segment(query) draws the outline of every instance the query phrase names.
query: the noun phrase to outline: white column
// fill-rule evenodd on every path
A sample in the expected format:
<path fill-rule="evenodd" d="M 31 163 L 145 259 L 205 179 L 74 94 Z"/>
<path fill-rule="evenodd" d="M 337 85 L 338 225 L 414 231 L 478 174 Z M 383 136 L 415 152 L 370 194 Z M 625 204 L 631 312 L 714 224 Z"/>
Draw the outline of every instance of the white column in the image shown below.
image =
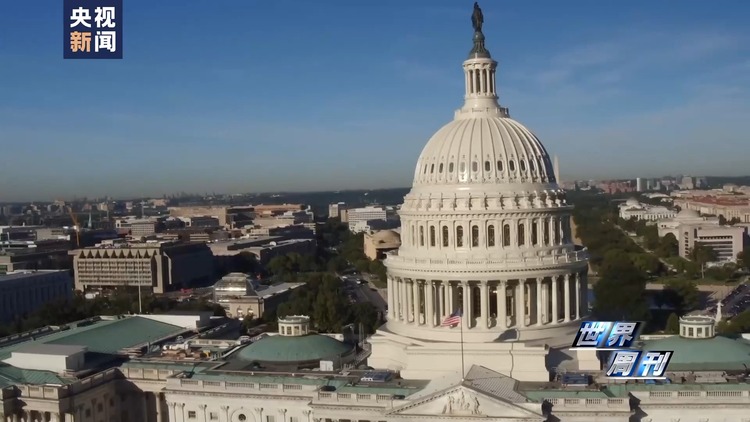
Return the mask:
<path fill-rule="evenodd" d="M 50 422 L 59 422 L 60 420 L 60 414 L 56 412 L 51 412 L 50 415 Z"/>
<path fill-rule="evenodd" d="M 445 317 L 445 281 L 441 281 L 436 285 L 437 301 L 436 300 L 437 311 L 436 309 L 437 319 L 436 324 L 439 325 Z"/>
<path fill-rule="evenodd" d="M 536 325 L 540 327 L 543 323 L 542 316 L 542 309 L 543 305 L 542 296 L 542 284 L 543 278 L 537 278 L 536 281 L 535 295 L 536 297 Z"/>
<path fill-rule="evenodd" d="M 433 281 L 428 279 L 425 283 L 425 322 L 428 327 L 434 327 L 435 325 L 434 297 L 433 290 Z"/>
<path fill-rule="evenodd" d="M 403 323 L 408 323 L 408 298 L 406 284 L 406 280 L 403 278 L 399 278 L 400 293 L 399 297 L 401 309 L 401 318 L 400 318 Z"/>
<path fill-rule="evenodd" d="M 470 306 L 471 304 L 470 297 L 470 293 L 471 289 L 469 288 L 468 281 L 464 280 L 461 282 L 462 286 L 463 317 L 462 319 L 463 327 L 466 329 L 470 328 L 470 319 L 472 318 Z"/>
<path fill-rule="evenodd" d="M 581 287 L 581 278 L 580 273 L 575 273 L 575 289 L 576 293 L 575 306 L 575 318 L 576 320 L 580 319 L 581 315 L 581 296 L 582 292 Z"/>
<path fill-rule="evenodd" d="M 547 235 L 549 239 L 547 243 L 547 246 L 553 246 L 555 243 L 554 229 L 555 225 L 556 217 L 550 217 L 548 220 Z"/>
<path fill-rule="evenodd" d="M 570 275 L 565 273 L 564 280 L 564 309 L 563 322 L 570 322 L 570 313 L 571 315 L 570 308 L 571 304 L 570 291 Z"/>
<path fill-rule="evenodd" d="M 556 324 L 559 320 L 558 296 L 558 276 L 552 276 L 551 278 L 552 300 L 551 298 L 552 304 L 552 318 L 551 322 Z"/>
<path fill-rule="evenodd" d="M 516 297 L 517 301 L 516 305 L 517 309 L 516 316 L 516 327 L 521 328 L 526 326 L 525 317 L 525 279 L 520 279 L 517 288 L 517 292 Z"/>
<path fill-rule="evenodd" d="M 455 303 L 455 288 L 452 282 L 448 281 L 446 287 L 446 291 L 448 306 L 447 311 L 446 309 L 446 314 L 450 314 L 455 312 L 456 308 Z"/>
<path fill-rule="evenodd" d="M 485 329 L 489 328 L 489 293 L 488 284 L 487 280 L 482 280 L 480 286 L 480 295 L 481 317 L 481 328 Z"/>
<path fill-rule="evenodd" d="M 582 284 L 582 315 L 588 315 L 588 278 L 586 272 L 581 272 Z"/>
<path fill-rule="evenodd" d="M 395 302 L 394 282 L 392 276 L 387 276 L 387 287 L 388 309 L 387 315 L 388 320 L 394 320 L 395 311 L 396 307 Z"/>
<path fill-rule="evenodd" d="M 421 311 L 420 309 L 421 301 L 419 291 L 419 281 L 415 279 L 412 279 L 412 290 L 413 300 L 412 304 L 413 310 L 413 325 L 421 325 L 420 319 L 420 315 Z"/>
<path fill-rule="evenodd" d="M 501 279 L 498 283 L 496 294 L 498 303 L 497 307 L 498 311 L 497 316 L 497 327 L 504 329 L 507 328 L 507 315 L 506 302 L 507 298 L 506 285 L 506 281 Z"/>

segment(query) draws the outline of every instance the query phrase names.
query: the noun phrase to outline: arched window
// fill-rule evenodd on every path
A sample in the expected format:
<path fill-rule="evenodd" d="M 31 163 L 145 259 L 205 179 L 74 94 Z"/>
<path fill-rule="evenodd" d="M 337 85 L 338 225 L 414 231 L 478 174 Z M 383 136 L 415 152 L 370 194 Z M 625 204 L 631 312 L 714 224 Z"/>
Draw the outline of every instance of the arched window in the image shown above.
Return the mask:
<path fill-rule="evenodd" d="M 484 166 L 484 168 L 485 172 L 489 172 L 491 170 L 491 166 L 490 161 L 485 161 Z"/>
<path fill-rule="evenodd" d="M 472 247 L 478 247 L 479 245 L 479 228 L 477 225 L 473 225 L 475 226 L 472 226 Z"/>
<path fill-rule="evenodd" d="M 449 163 L 448 171 L 449 173 L 453 173 L 454 169 L 454 163 L 450 162 L 452 163 Z"/>
<path fill-rule="evenodd" d="M 435 165 L 433 164 L 431 164 L 430 171 L 430 173 L 434 173 L 435 167 Z"/>
<path fill-rule="evenodd" d="M 511 233 L 509 224 L 504 224 L 503 228 L 503 232 L 502 236 L 503 236 L 502 242 L 503 246 L 510 246 L 511 237 Z"/>
<path fill-rule="evenodd" d="M 503 162 L 500 160 L 498 160 L 497 163 L 497 170 L 500 172 L 504 171 L 503 170 Z"/>
<path fill-rule="evenodd" d="M 472 164 L 472 172 L 477 172 L 478 170 L 478 165 L 476 161 L 473 161 Z"/>
<path fill-rule="evenodd" d="M 508 164 L 509 166 L 509 170 L 511 171 L 515 171 L 515 164 L 513 160 L 510 160 Z"/>
<path fill-rule="evenodd" d="M 421 226 L 419 228 L 419 233 L 420 241 L 419 239 L 420 246 L 424 246 L 424 228 L 425 227 Z"/>
<path fill-rule="evenodd" d="M 525 160 L 519 160 L 519 166 L 521 171 L 526 171 L 526 164 Z"/>
<path fill-rule="evenodd" d="M 443 163 L 440 163 L 439 166 L 439 173 L 443 173 L 443 167 L 444 167 Z"/>
<path fill-rule="evenodd" d="M 559 245 L 561 242 L 561 221 L 560 219 L 556 219 L 554 224 L 555 232 L 555 238 L 554 240 L 556 245 Z"/>
<path fill-rule="evenodd" d="M 448 226 L 443 226 L 442 229 L 442 243 L 443 247 L 448 247 L 449 245 L 449 230 Z"/>
<path fill-rule="evenodd" d="M 523 223 L 518 223 L 518 245 L 521 246 L 525 245 L 525 228 Z"/>
<path fill-rule="evenodd" d="M 456 227 L 456 246 L 459 247 L 463 247 L 463 235 L 464 237 L 463 227 L 459 225 L 459 226 Z"/>
<path fill-rule="evenodd" d="M 489 225 L 487 229 L 487 246 L 490 247 L 494 247 L 495 245 L 495 230 L 494 225 Z"/>
<path fill-rule="evenodd" d="M 434 226 L 430 226 L 429 231 L 430 229 L 430 245 L 431 247 L 435 247 L 436 245 L 436 241 L 435 236 L 436 238 L 435 228 Z"/>
<path fill-rule="evenodd" d="M 412 225 L 411 230 L 411 242 L 416 245 L 416 226 Z"/>
<path fill-rule="evenodd" d="M 538 225 L 536 221 L 532 221 L 531 226 L 531 237 L 532 235 L 531 244 L 533 245 L 537 245 L 538 243 Z"/>
<path fill-rule="evenodd" d="M 549 220 L 544 218 L 543 223 L 543 233 L 544 245 L 550 245 L 549 226 Z"/>

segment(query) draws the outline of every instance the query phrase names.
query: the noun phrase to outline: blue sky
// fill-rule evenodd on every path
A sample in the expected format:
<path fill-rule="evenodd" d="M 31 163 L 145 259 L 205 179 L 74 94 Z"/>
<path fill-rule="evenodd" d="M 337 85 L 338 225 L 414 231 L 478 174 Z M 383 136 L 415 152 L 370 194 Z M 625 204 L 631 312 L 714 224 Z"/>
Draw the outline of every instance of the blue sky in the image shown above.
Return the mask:
<path fill-rule="evenodd" d="M 62 60 L 62 1 L 27 0 L 5 4 L 0 19 L 0 201 L 63 198 L 100 195 L 129 196 L 180 192 L 242 192 L 396 187 L 410 185 L 417 156 L 432 133 L 452 119 L 453 111 L 462 104 L 463 82 L 461 64 L 471 46 L 471 0 L 266 1 L 125 0 L 124 60 Z M 483 1 L 487 46 L 499 64 L 498 81 L 501 103 L 511 108 L 511 115 L 534 131 L 552 153 L 559 156 L 563 178 L 646 177 L 674 173 L 718 175 L 745 175 L 749 137 L 744 125 L 750 112 L 750 30 L 746 24 L 750 3 L 743 1 L 668 0 L 656 1 L 542 0 L 530 1 Z"/>

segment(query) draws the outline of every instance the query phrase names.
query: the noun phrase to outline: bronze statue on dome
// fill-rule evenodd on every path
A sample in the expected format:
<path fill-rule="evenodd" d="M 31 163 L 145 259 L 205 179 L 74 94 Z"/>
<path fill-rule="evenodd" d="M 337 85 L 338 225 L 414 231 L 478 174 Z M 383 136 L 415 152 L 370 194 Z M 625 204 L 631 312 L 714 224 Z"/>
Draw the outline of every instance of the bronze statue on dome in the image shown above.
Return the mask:
<path fill-rule="evenodd" d="M 479 8 L 478 2 L 474 2 L 474 8 L 472 16 L 472 24 L 475 32 L 482 32 L 483 20 L 483 14 L 480 7 Z"/>

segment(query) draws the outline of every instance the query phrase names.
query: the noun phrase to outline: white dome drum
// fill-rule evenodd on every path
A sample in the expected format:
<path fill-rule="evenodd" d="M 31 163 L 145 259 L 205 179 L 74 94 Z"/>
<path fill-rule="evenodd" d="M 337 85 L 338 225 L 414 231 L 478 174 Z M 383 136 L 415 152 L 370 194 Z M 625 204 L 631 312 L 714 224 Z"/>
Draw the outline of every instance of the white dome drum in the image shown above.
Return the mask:
<path fill-rule="evenodd" d="M 463 65 L 466 86 L 464 106 L 456 111 L 454 120 L 440 129 L 425 146 L 417 162 L 412 190 L 407 194 L 400 212 L 402 227 L 402 244 L 398 251 L 389 253 L 385 262 L 388 269 L 388 324 L 382 331 L 414 339 L 443 342 L 495 342 L 502 339 L 531 340 L 562 338 L 574 332 L 587 310 L 587 252 L 572 243 L 570 219 L 571 206 L 556 181 L 549 155 L 539 139 L 527 128 L 509 117 L 508 109 L 498 104 L 495 80 L 496 63 L 484 47 L 484 35 L 476 31 L 472 52 Z M 462 327 L 443 327 L 441 322 L 458 309 L 463 313 Z"/>

